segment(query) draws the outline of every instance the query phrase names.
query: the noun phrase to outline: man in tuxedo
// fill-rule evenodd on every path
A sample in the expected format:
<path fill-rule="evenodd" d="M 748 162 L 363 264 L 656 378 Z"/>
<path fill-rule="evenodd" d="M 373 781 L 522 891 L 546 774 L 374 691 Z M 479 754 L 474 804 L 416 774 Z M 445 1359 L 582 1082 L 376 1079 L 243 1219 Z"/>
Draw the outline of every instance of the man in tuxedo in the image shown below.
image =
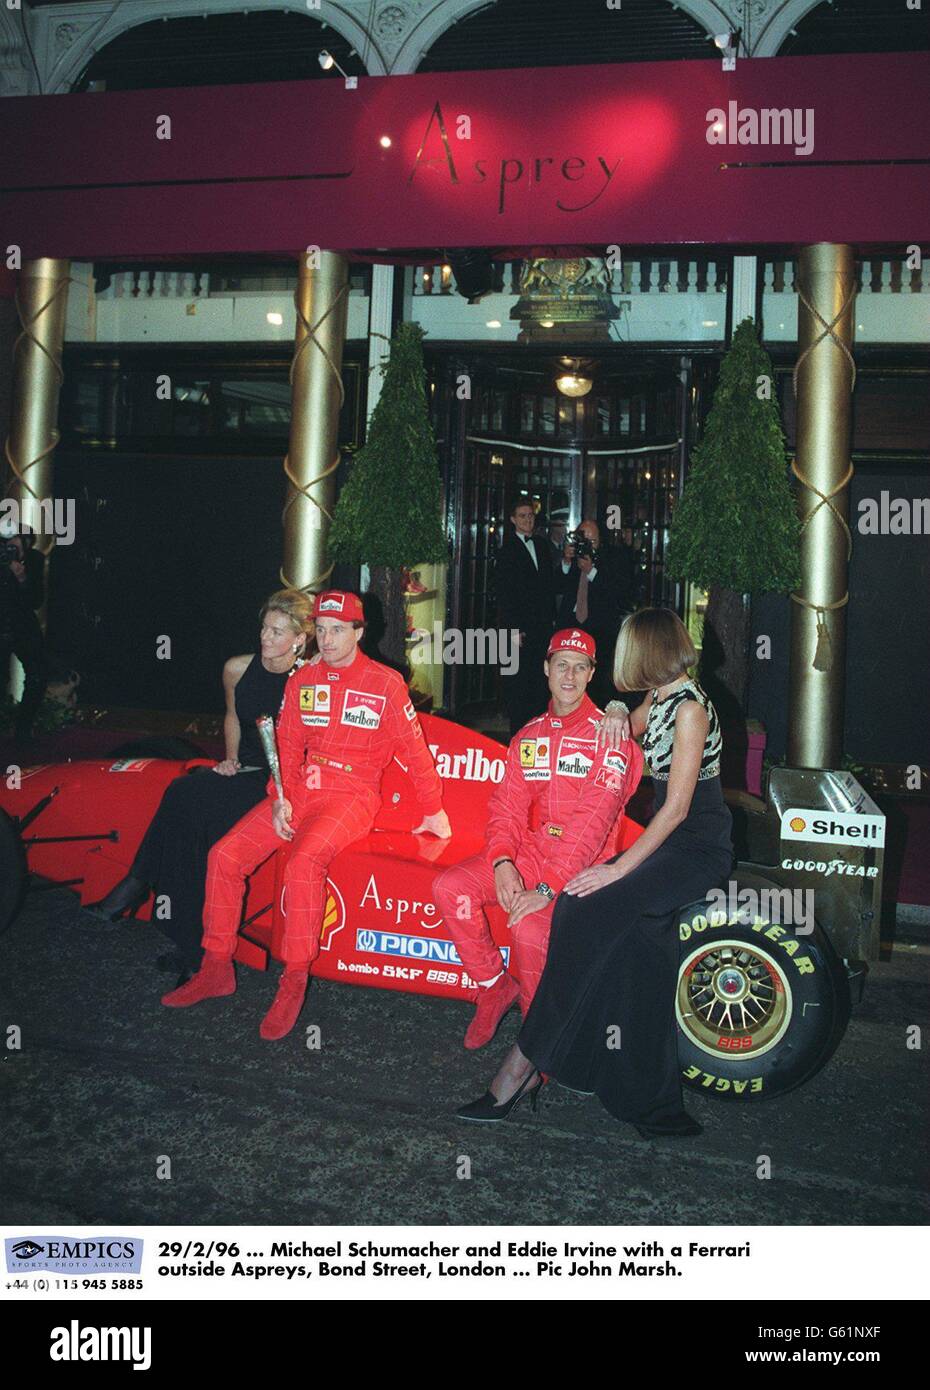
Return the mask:
<path fill-rule="evenodd" d="M 577 626 L 593 636 L 601 656 L 591 687 L 591 698 L 601 707 L 616 696 L 612 675 L 614 647 L 623 619 L 633 608 L 635 600 L 635 557 L 632 548 L 626 545 L 615 547 L 601 546 L 600 528 L 594 520 L 585 519 L 577 529 L 590 544 L 593 554 L 576 555 L 576 546 L 569 541 L 563 552 L 561 586 L 558 615 L 558 627 Z"/>
<path fill-rule="evenodd" d="M 555 586 L 548 541 L 534 535 L 535 509 L 527 497 L 517 497 L 510 512 L 511 529 L 503 541 L 497 558 L 496 579 L 499 627 L 519 632 L 519 660 L 512 674 L 502 673 L 503 694 L 510 721 L 511 737 L 530 719 L 544 712 L 548 702 L 548 688 L 544 670 L 546 654 L 554 628 Z"/>

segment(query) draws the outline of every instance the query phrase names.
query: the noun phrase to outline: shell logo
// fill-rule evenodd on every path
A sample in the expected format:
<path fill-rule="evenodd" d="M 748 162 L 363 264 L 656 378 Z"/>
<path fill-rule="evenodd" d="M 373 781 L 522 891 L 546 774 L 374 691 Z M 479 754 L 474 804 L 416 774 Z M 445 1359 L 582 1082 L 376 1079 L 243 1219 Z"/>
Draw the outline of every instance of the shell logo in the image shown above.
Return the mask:
<path fill-rule="evenodd" d="M 346 918 L 344 903 L 341 894 L 332 882 L 327 879 L 327 895 L 325 903 L 321 928 L 320 946 L 322 950 L 328 950 L 331 945 L 333 936 L 344 926 Z"/>
<path fill-rule="evenodd" d="M 345 924 L 346 918 L 344 901 L 339 890 L 328 878 L 326 882 L 327 892 L 320 932 L 320 950 L 330 950 L 332 939 Z M 281 887 L 280 911 L 282 916 L 286 916 L 286 884 Z"/>
<path fill-rule="evenodd" d="M 802 817 L 794 816 L 789 822 L 789 826 L 792 831 L 796 833 L 800 833 L 806 829 L 806 822 Z"/>

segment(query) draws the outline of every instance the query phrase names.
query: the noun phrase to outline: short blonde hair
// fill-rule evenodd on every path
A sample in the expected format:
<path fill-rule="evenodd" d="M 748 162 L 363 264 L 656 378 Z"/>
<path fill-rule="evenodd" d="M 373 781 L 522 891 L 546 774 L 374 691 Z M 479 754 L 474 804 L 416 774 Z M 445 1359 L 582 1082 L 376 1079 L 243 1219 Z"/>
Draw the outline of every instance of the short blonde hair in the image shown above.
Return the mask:
<path fill-rule="evenodd" d="M 658 688 L 676 679 L 695 663 L 698 655 L 686 628 L 678 616 L 669 609 L 645 608 L 631 614 L 623 623 L 615 649 L 613 672 L 614 683 L 619 690 L 634 691 Z"/>
<path fill-rule="evenodd" d="M 292 589 L 285 589 L 273 593 L 265 602 L 260 611 L 260 619 L 263 623 L 269 612 L 280 612 L 289 622 L 297 634 L 307 636 L 313 625 L 312 613 L 313 606 L 310 598 L 300 590 Z"/>

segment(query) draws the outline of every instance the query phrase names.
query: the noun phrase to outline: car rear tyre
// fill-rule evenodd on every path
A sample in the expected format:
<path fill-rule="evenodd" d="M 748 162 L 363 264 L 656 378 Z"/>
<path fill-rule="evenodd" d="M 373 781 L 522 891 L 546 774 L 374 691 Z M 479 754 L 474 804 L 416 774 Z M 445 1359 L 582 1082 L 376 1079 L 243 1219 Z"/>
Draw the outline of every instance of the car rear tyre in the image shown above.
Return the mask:
<path fill-rule="evenodd" d="M 773 924 L 764 911 L 728 913 L 706 898 L 690 904 L 678 914 L 681 960 L 676 1000 L 679 1054 L 684 1086 L 728 1100 L 758 1100 L 783 1094 L 809 1080 L 831 1057 L 846 1029 L 851 1007 L 845 969 L 817 923 L 809 934 L 800 934 L 794 926 Z M 756 874 L 735 874 L 736 890 L 752 889 L 763 906 L 778 901 L 761 894 L 781 891 L 777 884 Z"/>

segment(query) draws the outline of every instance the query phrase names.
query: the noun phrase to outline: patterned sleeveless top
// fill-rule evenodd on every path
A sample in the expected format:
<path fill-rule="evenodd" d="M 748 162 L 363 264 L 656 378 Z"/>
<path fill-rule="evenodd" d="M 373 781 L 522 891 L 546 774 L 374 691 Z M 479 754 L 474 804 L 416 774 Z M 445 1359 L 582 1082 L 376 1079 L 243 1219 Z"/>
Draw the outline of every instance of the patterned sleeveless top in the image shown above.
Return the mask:
<path fill-rule="evenodd" d="M 719 721 L 714 706 L 700 686 L 689 680 L 662 701 L 652 703 L 642 741 L 643 752 L 653 778 L 668 781 L 671 766 L 675 718 L 679 706 L 683 700 L 690 699 L 699 702 L 708 714 L 709 724 L 698 780 L 705 781 L 719 776 L 722 742 Z"/>

